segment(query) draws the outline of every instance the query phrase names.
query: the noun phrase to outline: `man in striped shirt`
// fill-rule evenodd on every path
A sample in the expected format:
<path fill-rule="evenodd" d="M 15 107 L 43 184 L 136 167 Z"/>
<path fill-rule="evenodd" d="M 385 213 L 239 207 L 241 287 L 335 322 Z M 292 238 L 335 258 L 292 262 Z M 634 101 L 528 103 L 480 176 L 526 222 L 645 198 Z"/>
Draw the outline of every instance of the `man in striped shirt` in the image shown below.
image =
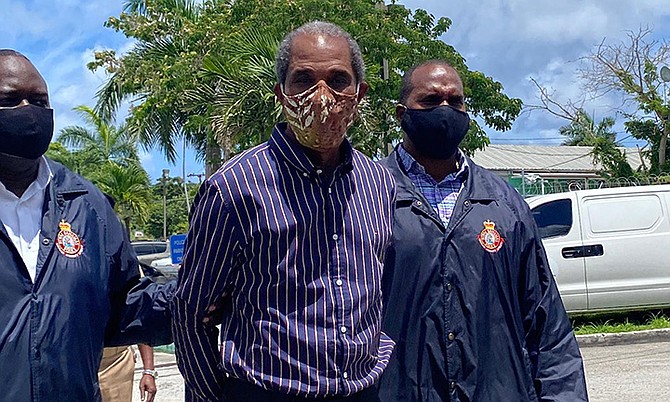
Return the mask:
<path fill-rule="evenodd" d="M 395 188 L 390 173 L 354 149 L 344 137 L 357 112 L 357 106 L 367 90 L 361 53 L 355 41 L 340 28 L 330 23 L 311 22 L 288 34 L 281 44 L 277 59 L 278 84 L 274 87 L 288 123 L 278 123 L 268 141 L 233 158 L 203 184 L 194 204 L 179 285 L 174 301 L 174 333 L 178 364 L 186 382 L 188 400 L 227 401 L 298 401 L 313 398 L 329 401 L 376 401 L 376 384 L 392 353 L 393 343 L 380 329 L 382 267 L 391 234 Z M 216 324 L 221 324 L 220 346 L 218 342 Z"/>

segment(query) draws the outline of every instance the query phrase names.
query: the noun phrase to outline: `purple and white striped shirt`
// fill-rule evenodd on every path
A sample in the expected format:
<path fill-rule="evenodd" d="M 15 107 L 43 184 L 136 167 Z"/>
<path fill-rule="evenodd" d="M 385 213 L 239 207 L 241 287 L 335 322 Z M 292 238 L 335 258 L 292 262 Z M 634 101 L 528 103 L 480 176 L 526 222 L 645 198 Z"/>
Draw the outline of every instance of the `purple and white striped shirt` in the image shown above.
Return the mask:
<path fill-rule="evenodd" d="M 284 394 L 309 397 L 344 396 L 358 392 L 376 383 L 387 364 L 394 344 L 380 329 L 382 304 L 381 280 L 384 257 L 391 236 L 395 195 L 394 180 L 388 171 L 344 142 L 345 160 L 329 178 L 309 161 L 299 145 L 285 137 L 285 123 L 276 127 L 267 143 L 255 147 L 232 159 L 204 183 L 194 203 L 178 289 L 174 298 L 174 335 L 179 367 L 191 392 L 206 400 L 220 400 L 225 376 L 235 377 Z M 222 317 L 219 354 L 215 326 L 203 323 L 208 306 L 216 305 Z"/>

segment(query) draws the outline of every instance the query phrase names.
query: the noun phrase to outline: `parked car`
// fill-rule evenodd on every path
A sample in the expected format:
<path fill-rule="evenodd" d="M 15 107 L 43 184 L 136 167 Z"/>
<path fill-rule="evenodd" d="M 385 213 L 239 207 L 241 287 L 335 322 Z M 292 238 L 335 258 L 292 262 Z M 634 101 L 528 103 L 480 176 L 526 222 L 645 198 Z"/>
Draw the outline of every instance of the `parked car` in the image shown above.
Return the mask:
<path fill-rule="evenodd" d="M 570 312 L 580 312 L 670 306 L 670 185 L 655 185 L 578 191 L 538 196 L 527 199 L 540 232 L 550 265 L 566 308 Z"/>
<path fill-rule="evenodd" d="M 149 265 L 155 260 L 165 258 L 170 256 L 169 243 L 164 241 L 133 241 L 131 244 L 140 262 Z"/>
<path fill-rule="evenodd" d="M 181 265 L 179 264 L 173 264 L 171 257 L 164 258 L 155 260 L 151 263 L 151 267 L 159 271 L 160 273 L 169 278 L 177 276 L 178 271 Z"/>

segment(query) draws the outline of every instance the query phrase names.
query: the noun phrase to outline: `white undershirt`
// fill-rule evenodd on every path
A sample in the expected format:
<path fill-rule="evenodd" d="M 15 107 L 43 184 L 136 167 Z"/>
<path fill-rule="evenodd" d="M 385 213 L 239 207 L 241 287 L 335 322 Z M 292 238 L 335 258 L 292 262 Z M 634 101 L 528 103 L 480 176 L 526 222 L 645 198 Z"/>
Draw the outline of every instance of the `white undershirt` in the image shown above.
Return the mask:
<path fill-rule="evenodd" d="M 20 198 L 10 191 L 0 181 L 0 219 L 10 238 L 24 261 L 33 282 L 35 281 L 37 260 L 39 249 L 39 236 L 41 231 L 42 211 L 45 195 L 45 190 L 53 175 L 44 157 L 40 157 L 38 173 L 36 180 L 32 182 Z"/>

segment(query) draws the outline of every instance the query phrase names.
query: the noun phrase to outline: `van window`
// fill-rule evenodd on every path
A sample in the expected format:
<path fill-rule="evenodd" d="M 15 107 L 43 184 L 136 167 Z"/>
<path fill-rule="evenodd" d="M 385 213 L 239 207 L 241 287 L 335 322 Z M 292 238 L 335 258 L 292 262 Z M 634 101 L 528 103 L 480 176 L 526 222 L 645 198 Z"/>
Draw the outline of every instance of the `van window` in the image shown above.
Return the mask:
<path fill-rule="evenodd" d="M 568 234 L 572 225 L 572 207 L 570 198 L 551 201 L 533 208 L 532 213 L 540 232 L 541 238 L 564 236 Z"/>
<path fill-rule="evenodd" d="M 613 232 L 623 232 L 640 231 L 652 229 L 654 225 L 662 219 L 663 213 L 660 199 L 655 195 L 647 194 L 621 197 L 613 197 L 589 199 L 585 199 L 585 205 L 590 226 L 591 232 L 595 234 Z"/>

